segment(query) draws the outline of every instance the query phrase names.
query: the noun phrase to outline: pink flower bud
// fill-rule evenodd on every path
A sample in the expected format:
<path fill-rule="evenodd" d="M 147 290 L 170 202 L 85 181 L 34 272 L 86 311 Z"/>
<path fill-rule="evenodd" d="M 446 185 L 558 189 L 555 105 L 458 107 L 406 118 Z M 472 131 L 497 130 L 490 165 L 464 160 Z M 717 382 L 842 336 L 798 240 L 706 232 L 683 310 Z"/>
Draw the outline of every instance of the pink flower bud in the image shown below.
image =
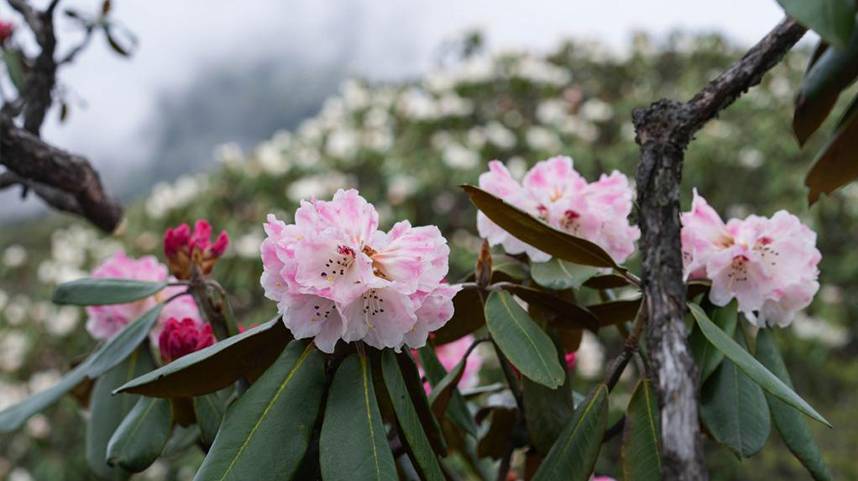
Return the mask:
<path fill-rule="evenodd" d="M 7 40 L 13 35 L 15 29 L 15 25 L 10 22 L 5 22 L 0 19 L 0 44 L 3 44 Z"/>
<path fill-rule="evenodd" d="M 174 228 L 167 229 L 164 238 L 164 251 L 169 263 L 171 273 L 179 279 L 189 279 L 192 275 L 194 265 L 202 275 L 208 275 L 211 271 L 218 258 L 222 256 L 229 244 L 229 238 L 226 232 L 222 231 L 218 236 L 214 244 L 211 243 L 212 228 L 209 222 L 204 219 L 196 220 L 193 232 L 187 224 L 182 224 Z"/>
<path fill-rule="evenodd" d="M 162 359 L 167 363 L 186 355 L 212 345 L 215 341 L 212 331 L 211 325 L 197 321 L 191 318 L 184 318 L 180 321 L 172 316 L 166 322 L 159 336 L 158 343 Z"/>
<path fill-rule="evenodd" d="M 571 370 L 575 368 L 576 362 L 576 354 L 575 352 L 565 353 L 564 359 L 567 370 Z"/>

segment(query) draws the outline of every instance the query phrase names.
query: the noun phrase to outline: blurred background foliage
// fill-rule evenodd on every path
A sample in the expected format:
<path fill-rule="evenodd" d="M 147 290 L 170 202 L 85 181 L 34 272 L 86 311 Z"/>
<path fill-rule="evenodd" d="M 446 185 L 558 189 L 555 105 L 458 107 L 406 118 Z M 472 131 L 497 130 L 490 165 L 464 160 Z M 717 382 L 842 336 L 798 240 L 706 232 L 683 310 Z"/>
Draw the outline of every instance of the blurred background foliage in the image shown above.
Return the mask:
<path fill-rule="evenodd" d="M 258 251 L 265 215 L 271 212 L 288 221 L 301 198 L 327 198 L 339 187 L 356 187 L 379 208 L 384 228 L 400 218 L 441 227 L 453 247 L 451 280 L 458 280 L 472 268 L 476 247 L 475 212 L 457 185 L 475 182 L 490 159 L 501 159 L 519 176 L 534 162 L 558 154 L 573 156 L 577 169 L 591 180 L 616 168 L 632 178 L 638 157 L 630 111 L 663 97 L 687 99 L 715 74 L 741 56 L 744 50 L 717 35 L 676 34 L 658 41 L 639 34 L 621 55 L 597 43 L 571 41 L 545 55 L 520 52 L 486 54 L 478 33 L 448 47 L 436 70 L 417 80 L 393 83 L 343 82 L 338 94 L 324 101 L 319 112 L 251 149 L 225 143 L 216 153 L 219 164 L 207 172 L 183 175 L 168 183 L 157 184 L 148 195 L 130 205 L 126 221 L 118 233 L 108 238 L 78 220 L 53 216 L 3 226 L 0 239 L 0 408 L 53 383 L 73 359 L 91 349 L 82 310 L 50 305 L 49 292 L 54 284 L 83 276 L 97 262 L 120 247 L 136 255 L 159 254 L 164 228 L 204 217 L 233 236 L 228 258 L 217 266 L 216 277 L 231 291 L 233 304 L 245 325 L 273 317 L 274 305 L 262 297 Z M 858 313 L 858 299 L 849 295 L 858 285 L 858 252 L 853 248 L 858 230 L 858 189 L 850 188 L 807 209 L 803 178 L 820 138 L 799 150 L 790 130 L 793 97 L 807 61 L 807 51 L 795 51 L 755 88 L 697 135 L 686 157 L 682 204 L 687 206 L 694 186 L 725 216 L 769 215 L 782 208 L 798 214 L 818 232 L 823 259 L 820 292 L 811 308 L 778 336 L 798 390 L 836 426 L 832 431 L 813 424 L 818 442 L 837 479 L 858 479 L 853 447 L 858 443 L 858 424 L 853 411 L 858 399 L 858 325 L 851 321 Z M 90 479 L 83 457 L 83 423 L 71 397 L 43 415 L 35 416 L 21 433 L 0 438 L 0 478 L 66 481 Z M 755 458 L 741 461 L 712 444 L 709 459 L 715 480 L 807 479 L 807 475 L 775 436 Z M 270 102 L 287 102 L 310 112 L 324 86 L 310 87 L 296 73 L 274 87 L 264 80 L 226 81 L 236 105 L 261 82 L 267 90 L 279 89 Z M 594 379 L 620 346 L 610 340 L 584 339 L 578 375 Z M 159 462 L 140 477 L 147 479 L 191 479 L 200 455 L 176 461 Z M 235 116 L 220 123 L 240 129 L 258 128 L 254 112 L 236 108 Z M 205 112 L 205 94 L 173 104 L 178 119 L 187 111 Z M 176 164 L 204 166 L 206 162 L 174 156 L 152 164 L 172 175 Z M 613 456 L 603 456 L 597 471 L 621 477 Z M 177 139 L 199 128 L 172 131 Z M 213 82 L 211 91 L 225 86 Z"/>

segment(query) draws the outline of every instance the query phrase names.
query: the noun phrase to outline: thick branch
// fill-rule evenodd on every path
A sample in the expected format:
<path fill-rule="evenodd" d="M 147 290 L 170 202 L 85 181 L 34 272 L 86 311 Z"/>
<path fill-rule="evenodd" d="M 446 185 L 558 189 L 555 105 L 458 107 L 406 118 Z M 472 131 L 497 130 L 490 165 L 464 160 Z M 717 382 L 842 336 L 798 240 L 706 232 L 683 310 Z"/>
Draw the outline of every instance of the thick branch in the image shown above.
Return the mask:
<path fill-rule="evenodd" d="M 636 174 L 641 235 L 643 289 L 648 302 L 649 318 L 647 340 L 661 406 L 663 467 L 665 480 L 697 481 L 707 479 L 699 434 L 697 372 L 688 347 L 684 323 L 686 287 L 682 277 L 683 264 L 680 244 L 679 189 L 684 152 L 696 131 L 760 80 L 805 33 L 805 29 L 789 18 L 782 22 L 735 64 L 712 81 L 686 104 L 663 99 L 644 109 L 638 109 L 632 114 L 642 155 Z"/>
<path fill-rule="evenodd" d="M 0 162 L 24 182 L 19 182 L 31 188 L 51 206 L 69 212 L 78 213 L 100 228 L 109 232 L 115 229 L 121 219 L 122 211 L 120 205 L 107 195 L 103 188 L 98 174 L 86 159 L 49 145 L 36 136 L 14 125 L 11 121 L 0 117 Z"/>

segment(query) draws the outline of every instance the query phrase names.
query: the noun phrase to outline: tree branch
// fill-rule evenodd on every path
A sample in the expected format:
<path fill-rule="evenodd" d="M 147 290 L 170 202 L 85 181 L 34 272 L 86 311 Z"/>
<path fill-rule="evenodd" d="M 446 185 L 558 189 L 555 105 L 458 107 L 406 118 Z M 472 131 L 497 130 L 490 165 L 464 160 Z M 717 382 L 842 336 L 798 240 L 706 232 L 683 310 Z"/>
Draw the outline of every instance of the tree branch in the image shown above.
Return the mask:
<path fill-rule="evenodd" d="M 682 275 L 683 264 L 680 244 L 679 189 L 684 152 L 696 131 L 760 80 L 804 34 L 806 29 L 791 19 L 785 19 L 735 64 L 713 80 L 687 103 L 661 99 L 649 107 L 635 110 L 632 115 L 642 156 L 636 174 L 641 238 L 643 291 L 648 301 L 649 318 L 647 340 L 661 407 L 662 432 L 663 476 L 665 480 L 699 481 L 707 479 L 699 436 L 697 372 L 688 347 L 684 323 L 686 287 Z"/>

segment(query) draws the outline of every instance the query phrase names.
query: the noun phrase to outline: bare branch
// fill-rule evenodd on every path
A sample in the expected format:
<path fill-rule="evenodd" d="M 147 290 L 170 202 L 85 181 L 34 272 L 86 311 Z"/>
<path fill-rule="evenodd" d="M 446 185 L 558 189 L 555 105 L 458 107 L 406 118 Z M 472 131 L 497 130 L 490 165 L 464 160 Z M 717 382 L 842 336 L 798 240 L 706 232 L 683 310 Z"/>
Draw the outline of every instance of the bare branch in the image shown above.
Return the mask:
<path fill-rule="evenodd" d="M 641 157 L 636 176 L 640 214 L 643 289 L 648 302 L 649 322 L 647 332 L 647 341 L 661 407 L 664 480 L 698 481 L 707 479 L 699 436 L 697 385 L 698 375 L 687 343 L 684 323 L 686 287 L 682 275 L 683 264 L 680 244 L 679 189 L 684 152 L 696 131 L 760 80 L 804 34 L 806 29 L 790 19 L 785 19 L 735 64 L 712 81 L 687 103 L 661 100 L 644 109 L 637 109 L 633 115 Z"/>

